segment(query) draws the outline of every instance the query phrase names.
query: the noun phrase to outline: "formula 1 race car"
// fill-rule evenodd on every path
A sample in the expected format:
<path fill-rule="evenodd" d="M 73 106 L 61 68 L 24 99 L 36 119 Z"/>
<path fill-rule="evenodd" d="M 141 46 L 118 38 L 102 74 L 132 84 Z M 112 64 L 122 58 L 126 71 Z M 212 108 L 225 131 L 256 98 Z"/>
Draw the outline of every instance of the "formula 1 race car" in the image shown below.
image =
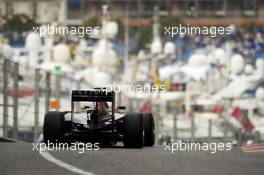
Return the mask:
<path fill-rule="evenodd" d="M 154 119 L 152 113 L 125 113 L 125 106 L 119 106 L 115 107 L 115 91 L 107 91 L 104 89 L 96 88 L 93 90 L 73 90 L 71 97 L 71 111 L 60 112 L 58 111 L 51 111 L 46 113 L 45 115 L 43 131 L 44 138 L 44 142 L 73 142 L 77 141 L 86 142 L 97 142 L 102 145 L 115 144 L 120 141 L 123 141 L 124 146 L 130 148 L 140 148 L 144 146 L 153 146 L 155 141 L 154 124 Z"/>

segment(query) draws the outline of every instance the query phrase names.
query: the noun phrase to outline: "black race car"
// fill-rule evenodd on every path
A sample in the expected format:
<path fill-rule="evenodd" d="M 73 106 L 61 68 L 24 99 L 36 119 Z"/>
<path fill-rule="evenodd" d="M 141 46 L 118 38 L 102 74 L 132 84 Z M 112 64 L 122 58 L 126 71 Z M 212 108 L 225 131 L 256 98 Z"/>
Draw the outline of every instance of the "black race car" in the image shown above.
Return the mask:
<path fill-rule="evenodd" d="M 51 111 L 45 114 L 43 132 L 44 138 L 44 142 L 74 142 L 78 141 L 85 142 L 97 142 L 103 145 L 106 144 L 115 144 L 120 141 L 123 141 L 125 147 L 132 148 L 141 148 L 144 146 L 153 146 L 155 141 L 154 124 L 154 119 L 152 113 L 126 113 L 124 105 L 115 107 L 115 91 L 107 91 L 104 89 L 95 89 L 93 90 L 73 90 L 71 97 L 71 111 L 66 111 L 62 112 L 56 111 Z M 80 106 L 82 102 L 82 108 Z"/>

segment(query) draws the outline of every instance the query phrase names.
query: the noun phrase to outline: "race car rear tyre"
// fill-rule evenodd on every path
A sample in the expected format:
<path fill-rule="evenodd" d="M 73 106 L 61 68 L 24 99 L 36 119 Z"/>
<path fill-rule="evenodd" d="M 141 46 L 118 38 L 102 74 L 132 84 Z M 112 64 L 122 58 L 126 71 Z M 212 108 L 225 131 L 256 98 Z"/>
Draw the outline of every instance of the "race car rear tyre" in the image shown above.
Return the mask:
<path fill-rule="evenodd" d="M 63 141 L 64 129 L 64 114 L 63 112 L 53 111 L 49 111 L 51 112 L 47 112 L 45 116 L 43 130 L 44 142 L 47 143 L 48 143 L 48 140 L 51 143 L 61 142 Z"/>
<path fill-rule="evenodd" d="M 142 148 L 143 146 L 143 118 L 142 114 L 138 113 L 129 113 L 125 115 L 124 120 L 124 139 L 123 137 L 124 146 L 128 148 Z"/>
<path fill-rule="evenodd" d="M 143 113 L 143 117 L 144 129 L 144 146 L 148 146 L 150 147 L 154 145 L 155 141 L 155 134 L 154 130 L 155 126 L 154 123 L 154 119 L 152 113 Z"/>

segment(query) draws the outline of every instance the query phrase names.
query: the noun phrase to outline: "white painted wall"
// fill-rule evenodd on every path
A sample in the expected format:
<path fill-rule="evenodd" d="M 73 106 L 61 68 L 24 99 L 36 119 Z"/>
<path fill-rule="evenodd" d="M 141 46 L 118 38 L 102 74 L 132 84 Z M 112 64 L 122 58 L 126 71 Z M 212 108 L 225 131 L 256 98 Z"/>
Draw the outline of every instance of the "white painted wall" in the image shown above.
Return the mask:
<path fill-rule="evenodd" d="M 33 3 L 29 1 L 16 1 L 14 2 L 13 3 L 13 10 L 15 14 L 24 14 L 31 17 L 33 16 Z"/>
<path fill-rule="evenodd" d="M 58 20 L 59 10 L 59 3 L 56 1 L 41 1 L 37 3 L 37 16 L 36 21 L 39 23 L 50 23 L 56 21 L 54 20 Z"/>
<path fill-rule="evenodd" d="M 65 6 L 66 5 L 62 3 L 67 1 L 64 0 L 38 0 L 36 4 L 36 22 L 39 23 L 43 24 L 44 23 L 51 23 L 60 20 L 65 19 L 66 13 Z M 33 1 L 26 1 L 16 0 L 14 1 L 13 2 L 13 7 L 14 13 L 19 14 L 25 14 L 31 17 L 33 17 L 33 13 L 34 9 L 33 10 L 34 4 L 33 6 Z M 0 3 L 0 8 L 4 10 L 2 10 L 4 13 L 5 8 L 4 3 Z M 60 9 L 64 8 L 63 9 L 63 10 Z"/>

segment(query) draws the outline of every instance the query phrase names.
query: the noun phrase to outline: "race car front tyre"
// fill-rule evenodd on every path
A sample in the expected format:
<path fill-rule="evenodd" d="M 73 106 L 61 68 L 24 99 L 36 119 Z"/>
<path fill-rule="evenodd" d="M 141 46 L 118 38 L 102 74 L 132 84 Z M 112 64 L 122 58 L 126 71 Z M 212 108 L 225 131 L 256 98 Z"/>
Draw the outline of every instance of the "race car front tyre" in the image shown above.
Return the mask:
<path fill-rule="evenodd" d="M 47 145 L 48 142 L 55 143 L 61 142 L 63 141 L 64 129 L 64 113 L 62 112 L 54 111 L 50 111 L 45 114 L 43 130 L 44 141 Z"/>
<path fill-rule="evenodd" d="M 143 117 L 144 129 L 144 146 L 148 146 L 150 147 L 154 145 L 155 141 L 154 123 L 154 119 L 152 113 L 143 113 Z"/>
<path fill-rule="evenodd" d="M 125 115 L 124 120 L 124 133 L 123 138 L 124 146 L 127 148 L 142 148 L 143 146 L 143 118 L 142 114 L 138 113 L 129 113 Z"/>

